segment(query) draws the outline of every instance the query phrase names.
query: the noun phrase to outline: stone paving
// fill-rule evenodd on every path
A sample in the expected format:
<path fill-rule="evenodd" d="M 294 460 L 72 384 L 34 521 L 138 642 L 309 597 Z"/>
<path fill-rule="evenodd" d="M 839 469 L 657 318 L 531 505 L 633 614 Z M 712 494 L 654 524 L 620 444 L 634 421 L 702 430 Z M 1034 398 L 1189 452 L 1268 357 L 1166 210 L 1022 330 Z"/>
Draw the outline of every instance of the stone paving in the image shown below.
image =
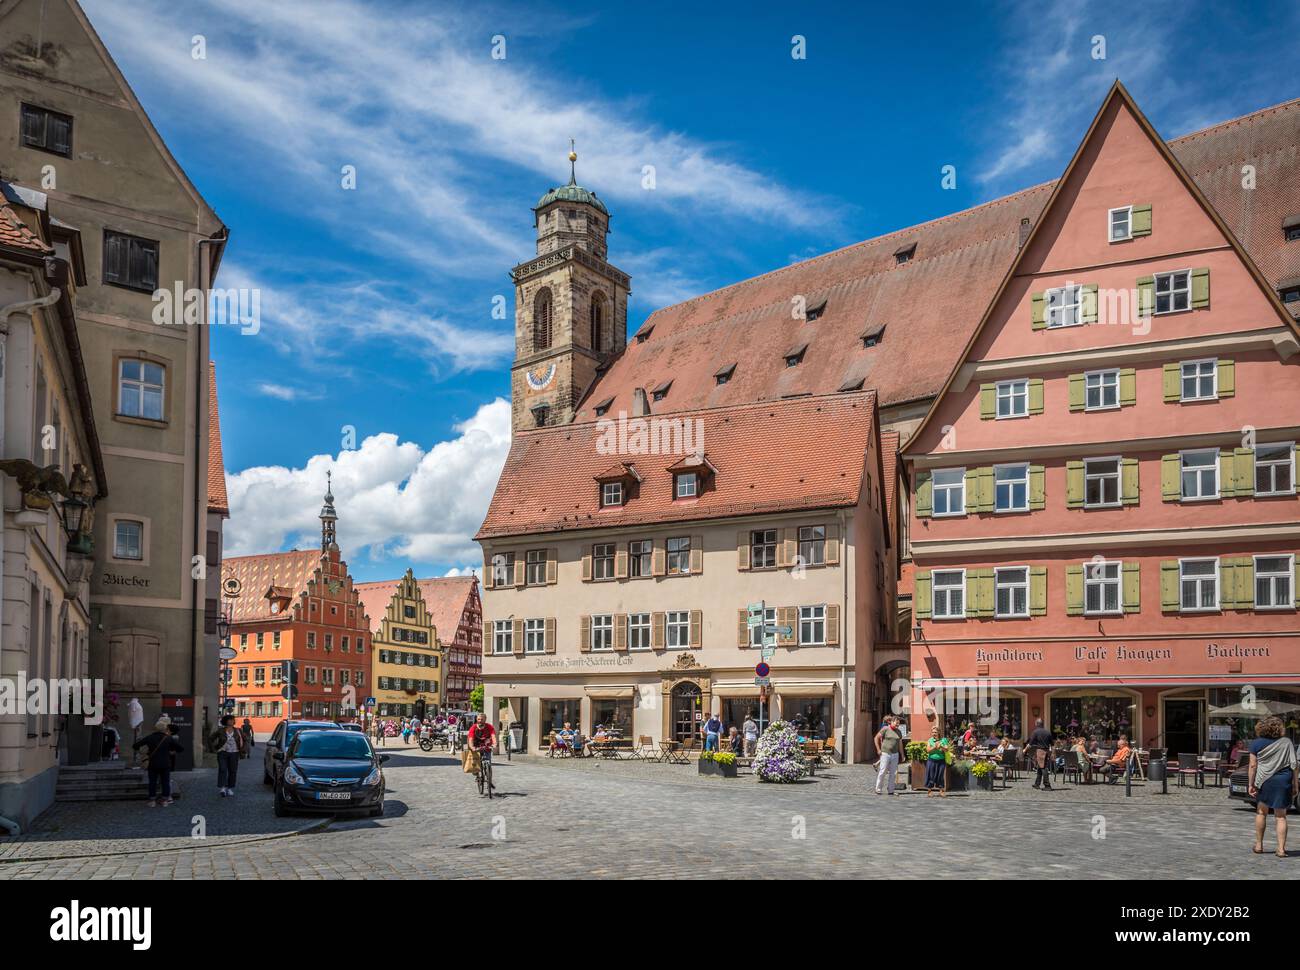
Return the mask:
<path fill-rule="evenodd" d="M 839 766 L 793 787 L 761 785 L 752 779 L 699 778 L 694 766 L 561 762 L 535 757 L 495 762 L 501 799 L 481 799 L 457 762 L 445 755 L 389 746 L 387 814 L 382 819 L 342 820 L 287 838 L 271 814 L 269 795 L 260 784 L 244 785 L 236 801 L 212 799 L 208 839 L 180 842 L 169 828 L 154 849 L 107 856 L 75 850 L 105 843 L 140 846 L 138 825 L 126 840 L 115 837 L 110 819 L 97 820 L 93 840 L 79 840 L 62 826 L 72 821 L 60 808 L 60 828 L 28 843 L 0 843 L 0 880 L 55 878 L 123 879 L 300 878 L 870 878 L 875 877 L 1124 879 L 1171 878 L 1300 878 L 1300 843 L 1286 861 L 1250 853 L 1252 812 L 1218 788 L 1161 797 L 1145 792 L 1125 801 L 1121 789 L 1065 786 L 1051 793 L 1034 792 L 1024 780 L 1007 792 L 929 799 L 912 792 L 892 798 L 866 793 L 873 776 L 870 768 Z M 294 829 L 312 825 L 311 819 L 288 819 Z"/>

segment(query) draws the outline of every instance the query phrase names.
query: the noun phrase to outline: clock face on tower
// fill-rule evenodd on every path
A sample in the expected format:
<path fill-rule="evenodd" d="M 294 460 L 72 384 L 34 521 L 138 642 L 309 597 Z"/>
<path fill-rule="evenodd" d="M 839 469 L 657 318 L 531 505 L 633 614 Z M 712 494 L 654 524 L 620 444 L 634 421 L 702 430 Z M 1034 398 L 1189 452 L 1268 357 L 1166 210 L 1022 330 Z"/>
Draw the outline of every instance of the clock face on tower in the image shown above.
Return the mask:
<path fill-rule="evenodd" d="M 337 580 L 330 580 L 327 584 L 329 591 L 336 596 L 341 590 L 341 583 Z"/>
<path fill-rule="evenodd" d="M 529 388 L 535 391 L 543 390 L 551 384 L 556 372 L 556 364 L 553 362 L 547 365 L 541 365 L 526 371 L 526 378 Z"/>

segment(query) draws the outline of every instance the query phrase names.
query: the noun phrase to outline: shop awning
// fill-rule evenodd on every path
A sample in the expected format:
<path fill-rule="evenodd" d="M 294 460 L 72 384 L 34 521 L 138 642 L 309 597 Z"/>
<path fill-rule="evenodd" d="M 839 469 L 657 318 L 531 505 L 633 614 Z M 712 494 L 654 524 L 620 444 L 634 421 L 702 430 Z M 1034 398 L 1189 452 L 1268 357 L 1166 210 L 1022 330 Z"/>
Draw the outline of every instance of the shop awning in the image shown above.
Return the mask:
<path fill-rule="evenodd" d="M 776 693 L 784 697 L 820 697 L 834 694 L 837 684 L 833 681 L 790 681 L 784 682 L 776 681 L 773 688 Z"/>
<path fill-rule="evenodd" d="M 594 699 L 631 699 L 635 697 L 637 688 L 631 685 L 626 686 L 603 686 L 595 687 L 589 686 L 585 688 L 587 697 Z"/>
<path fill-rule="evenodd" d="M 715 682 L 712 686 L 712 692 L 715 696 L 724 697 L 758 697 L 760 692 L 758 687 L 751 682 Z"/>

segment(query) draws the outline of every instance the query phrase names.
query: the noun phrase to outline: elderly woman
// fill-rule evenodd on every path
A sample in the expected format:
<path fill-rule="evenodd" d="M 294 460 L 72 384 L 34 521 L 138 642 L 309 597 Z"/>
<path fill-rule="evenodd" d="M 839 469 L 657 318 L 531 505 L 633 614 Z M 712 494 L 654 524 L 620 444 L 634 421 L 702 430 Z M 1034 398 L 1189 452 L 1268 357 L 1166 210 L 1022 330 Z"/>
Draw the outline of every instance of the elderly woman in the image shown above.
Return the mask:
<path fill-rule="evenodd" d="M 1274 715 L 1258 721 L 1255 730 L 1257 738 L 1249 744 L 1248 794 L 1256 800 L 1255 843 L 1252 851 L 1262 855 L 1268 812 L 1272 812 L 1276 819 L 1276 857 L 1286 858 L 1287 811 L 1300 789 L 1300 773 L 1295 746 L 1285 735 L 1282 720 Z"/>
<path fill-rule="evenodd" d="M 948 756 L 951 750 L 951 743 L 948 738 L 942 736 L 939 728 L 936 724 L 932 729 L 926 744 L 927 753 L 925 783 L 928 798 L 937 793 L 942 797 L 946 797 L 946 773 Z"/>

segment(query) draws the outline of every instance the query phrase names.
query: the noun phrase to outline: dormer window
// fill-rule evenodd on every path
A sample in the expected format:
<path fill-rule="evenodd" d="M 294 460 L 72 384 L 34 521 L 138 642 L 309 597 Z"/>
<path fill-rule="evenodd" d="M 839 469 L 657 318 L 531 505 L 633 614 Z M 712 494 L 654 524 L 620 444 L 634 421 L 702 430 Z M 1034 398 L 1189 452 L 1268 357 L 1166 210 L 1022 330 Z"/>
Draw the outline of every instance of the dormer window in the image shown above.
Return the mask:
<path fill-rule="evenodd" d="M 917 244 L 913 243 L 895 251 L 894 255 L 897 264 L 904 264 L 912 260 L 914 256 Z"/>
<path fill-rule="evenodd" d="M 715 381 L 718 386 L 723 385 L 729 382 L 733 375 L 736 367 L 736 363 L 732 363 L 715 372 Z"/>
<path fill-rule="evenodd" d="M 838 389 L 839 392 L 847 392 L 858 391 L 862 389 L 865 382 L 865 378 L 851 378 L 842 383 Z"/>
<path fill-rule="evenodd" d="M 822 316 L 825 310 L 827 301 L 823 300 L 814 306 L 807 307 L 805 311 L 805 322 L 812 322 Z"/>
<path fill-rule="evenodd" d="M 861 334 L 864 348 L 871 348 L 876 346 L 882 341 L 885 330 L 885 325 L 881 324 L 871 328 Z"/>
<path fill-rule="evenodd" d="M 681 499 L 695 498 L 698 494 L 698 472 L 684 472 L 674 475 L 674 499 Z"/>
<path fill-rule="evenodd" d="M 1288 242 L 1300 241 L 1300 214 L 1287 216 L 1283 221 L 1284 240 Z"/>
<path fill-rule="evenodd" d="M 624 505 L 625 492 L 623 483 L 621 482 L 606 482 L 602 484 L 601 499 L 601 503 L 602 507 L 616 507 Z"/>
<path fill-rule="evenodd" d="M 597 417 L 605 415 L 609 410 L 615 398 L 611 397 L 602 401 L 594 406 L 594 412 Z"/>
<path fill-rule="evenodd" d="M 807 344 L 802 344 L 788 350 L 784 356 L 785 363 L 787 367 L 795 367 L 801 363 L 807 348 Z"/>
<path fill-rule="evenodd" d="M 635 336 L 636 343 L 644 343 L 650 336 L 654 330 L 654 326 L 644 327 L 637 332 Z"/>
<path fill-rule="evenodd" d="M 1296 285 L 1287 288 L 1281 289 L 1279 295 L 1282 301 L 1286 303 L 1295 303 L 1300 302 L 1300 285 Z"/>
<path fill-rule="evenodd" d="M 661 401 L 666 397 L 672 384 L 672 380 L 668 380 L 655 387 L 652 391 L 652 401 Z"/>

